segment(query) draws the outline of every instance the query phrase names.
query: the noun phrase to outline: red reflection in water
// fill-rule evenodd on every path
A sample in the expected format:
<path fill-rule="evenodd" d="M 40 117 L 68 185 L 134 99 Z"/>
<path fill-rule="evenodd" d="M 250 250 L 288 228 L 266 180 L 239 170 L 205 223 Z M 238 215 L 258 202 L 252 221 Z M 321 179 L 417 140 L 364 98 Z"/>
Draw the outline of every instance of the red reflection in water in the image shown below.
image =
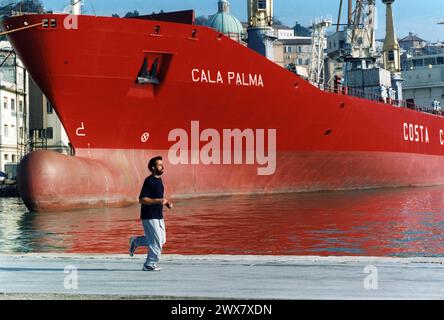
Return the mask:
<path fill-rule="evenodd" d="M 444 256 L 444 204 L 442 188 L 409 189 L 297 194 L 241 196 L 176 200 L 173 211 L 165 210 L 167 229 L 167 242 L 164 253 L 185 254 L 245 254 L 298 255 L 360 255 L 383 256 Z M 27 214 L 31 222 L 27 232 L 38 232 L 39 236 L 34 236 L 36 242 L 33 250 L 43 252 L 59 251 L 71 253 L 127 253 L 129 236 L 143 234 L 139 219 L 139 206 L 135 207 L 41 214 Z M 144 253 L 147 249 L 139 249 L 136 253 Z"/>

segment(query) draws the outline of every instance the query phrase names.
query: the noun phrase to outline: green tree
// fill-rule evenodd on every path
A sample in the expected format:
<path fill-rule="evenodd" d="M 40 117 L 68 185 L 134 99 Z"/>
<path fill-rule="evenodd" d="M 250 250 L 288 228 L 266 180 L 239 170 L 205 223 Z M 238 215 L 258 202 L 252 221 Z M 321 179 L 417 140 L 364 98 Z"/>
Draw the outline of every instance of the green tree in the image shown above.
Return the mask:
<path fill-rule="evenodd" d="M 195 20 L 195 24 L 198 25 L 207 25 L 208 21 L 209 20 L 207 16 L 203 15 L 196 17 Z"/>
<path fill-rule="evenodd" d="M 294 34 L 297 36 L 303 36 L 307 37 L 311 36 L 311 32 L 308 28 L 304 27 L 297 22 L 296 21 L 294 28 L 293 26 L 294 32 Z"/>
<path fill-rule="evenodd" d="M 140 15 L 138 11 L 136 10 L 132 11 L 134 12 L 127 12 L 124 17 L 127 18 L 132 17 L 136 17 Z"/>
<path fill-rule="evenodd" d="M 0 16 L 10 16 L 13 11 L 17 12 L 36 13 L 43 13 L 44 11 L 44 7 L 41 1 L 39 0 L 22 0 L 20 1 L 2 1 L 0 4 Z"/>
<path fill-rule="evenodd" d="M 278 17 L 274 17 L 273 20 L 273 25 L 284 25 L 284 24 Z"/>

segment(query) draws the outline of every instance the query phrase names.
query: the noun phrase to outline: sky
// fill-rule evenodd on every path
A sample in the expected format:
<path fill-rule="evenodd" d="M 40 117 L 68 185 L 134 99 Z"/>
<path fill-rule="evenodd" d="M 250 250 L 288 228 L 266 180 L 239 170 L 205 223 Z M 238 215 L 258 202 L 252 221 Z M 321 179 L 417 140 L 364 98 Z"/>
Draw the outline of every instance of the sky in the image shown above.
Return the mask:
<path fill-rule="evenodd" d="M 444 20 L 444 0 L 396 0 L 394 4 L 395 22 L 395 27 L 398 37 L 402 38 L 411 32 L 429 41 L 444 41 L 444 25 L 438 25 L 437 23 Z M 217 10 L 217 0 L 85 0 L 84 13 L 109 16 L 114 13 L 123 16 L 126 12 L 136 10 L 143 14 L 161 10 L 168 11 L 194 9 L 197 16 L 214 14 Z M 340 0 L 274 0 L 275 17 L 291 27 L 297 21 L 305 26 L 310 25 L 312 20 L 317 17 L 326 17 L 331 16 L 336 22 Z M 229 0 L 231 7 L 231 13 L 243 21 L 247 21 L 247 0 Z M 381 0 L 377 0 L 378 20 L 377 38 L 384 38 L 385 32 L 385 8 Z M 61 11 L 69 4 L 69 0 L 42 0 L 47 10 Z"/>

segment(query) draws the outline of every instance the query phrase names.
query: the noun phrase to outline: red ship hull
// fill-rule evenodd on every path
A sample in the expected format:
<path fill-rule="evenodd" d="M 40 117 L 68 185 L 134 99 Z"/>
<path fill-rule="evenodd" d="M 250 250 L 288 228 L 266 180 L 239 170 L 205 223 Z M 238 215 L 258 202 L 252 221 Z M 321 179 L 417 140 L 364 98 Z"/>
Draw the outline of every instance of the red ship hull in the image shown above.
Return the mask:
<path fill-rule="evenodd" d="M 163 155 L 166 166 L 165 180 L 169 197 L 219 194 L 289 192 L 389 187 L 439 185 L 444 184 L 444 118 L 382 103 L 321 91 L 307 82 L 256 53 L 208 28 L 191 25 L 156 21 L 83 16 L 78 16 L 78 29 L 68 30 L 63 27 L 66 15 L 37 15 L 11 18 L 3 23 L 10 29 L 41 22 L 45 19 L 56 19 L 56 27 L 38 27 L 11 34 L 10 40 L 35 80 L 54 106 L 76 151 L 75 158 L 45 152 L 30 153 L 23 161 L 19 175 L 19 190 L 28 208 L 39 211 L 131 204 L 137 201 L 138 192 L 147 173 L 147 161 L 152 156 Z M 137 84 L 136 79 L 145 57 L 151 62 L 157 59 L 159 84 Z M 250 151 L 246 142 L 239 151 L 233 144 L 225 146 L 224 133 L 226 129 L 253 133 L 254 148 Z M 188 134 L 188 154 L 179 165 L 173 160 L 171 151 L 177 141 L 171 138 L 178 129 Z M 220 156 L 209 152 L 213 163 L 204 165 L 205 148 L 216 138 L 220 139 Z M 269 159 L 265 165 L 256 149 L 261 140 Z M 238 151 L 243 152 L 237 160 L 232 158 Z M 275 133 L 275 150 L 270 133 Z M 258 173 L 268 165 L 265 175 Z M 261 129 L 265 136 L 259 139 Z M 204 135 L 212 132 L 211 139 Z"/>

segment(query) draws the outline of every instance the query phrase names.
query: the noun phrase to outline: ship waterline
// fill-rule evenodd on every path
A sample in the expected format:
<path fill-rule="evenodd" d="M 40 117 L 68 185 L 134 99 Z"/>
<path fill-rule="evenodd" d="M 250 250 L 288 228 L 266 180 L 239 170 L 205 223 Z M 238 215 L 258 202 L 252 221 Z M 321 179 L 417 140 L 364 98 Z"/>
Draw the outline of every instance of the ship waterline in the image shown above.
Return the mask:
<path fill-rule="evenodd" d="M 246 164 L 230 165 L 198 164 L 178 165 L 168 164 L 168 150 L 135 150 L 79 149 L 76 157 L 45 151 L 34 152 L 25 157 L 22 163 L 19 178 L 19 191 L 28 209 L 32 211 L 54 211 L 94 207 L 103 207 L 124 206 L 137 203 L 141 185 L 148 174 L 147 161 L 152 157 L 160 155 L 165 158 L 166 172 L 163 178 L 166 186 L 166 197 L 177 198 L 203 196 L 305 192 L 415 186 L 444 185 L 444 170 L 441 157 L 415 154 L 360 152 L 278 152 L 276 159 L 276 172 L 271 176 L 258 176 L 256 166 Z M 36 172 L 39 178 L 34 179 Z"/>

